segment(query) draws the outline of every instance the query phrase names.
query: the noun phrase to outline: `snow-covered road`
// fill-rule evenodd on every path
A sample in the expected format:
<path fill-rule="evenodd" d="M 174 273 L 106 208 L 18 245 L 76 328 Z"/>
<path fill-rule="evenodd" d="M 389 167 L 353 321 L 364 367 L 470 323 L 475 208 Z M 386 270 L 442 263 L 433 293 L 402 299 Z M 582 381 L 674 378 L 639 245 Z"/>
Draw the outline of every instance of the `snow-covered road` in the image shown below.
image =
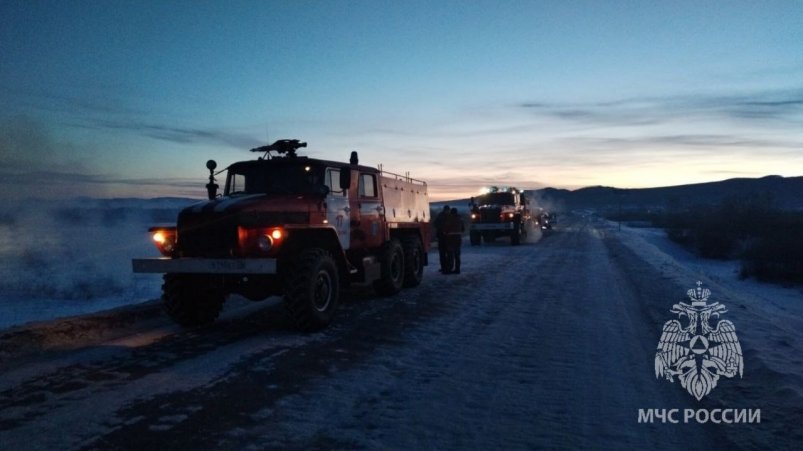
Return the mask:
<path fill-rule="evenodd" d="M 745 377 L 722 380 L 709 396 L 698 402 L 677 384 L 655 378 L 654 357 L 663 322 L 673 318 L 669 310 L 697 280 L 678 280 L 683 271 L 671 271 L 639 251 L 643 246 L 595 217 L 567 218 L 560 228 L 537 242 L 513 248 L 506 243 L 464 248 L 463 274 L 445 276 L 428 266 L 423 285 L 388 299 L 354 291 L 343 304 L 334 325 L 319 334 L 301 335 L 290 329 L 277 298 L 258 305 L 235 298 L 220 321 L 207 329 L 182 331 L 158 315 L 155 303 L 103 316 L 44 324 L 0 337 L 0 446 L 5 449 L 222 449 L 607 449 L 750 448 L 799 449 L 803 439 L 798 429 L 803 419 L 803 383 L 800 371 L 801 331 L 787 320 L 774 336 L 795 352 L 786 365 L 767 353 L 768 343 L 743 338 Z M 638 424 L 638 409 L 727 409 L 762 409 L 761 424 Z M 752 324 L 764 331 L 769 320 L 743 305 L 744 300 L 719 297 L 717 301 L 733 305 L 728 317 L 747 338 Z M 52 339 L 55 330 L 71 338 Z M 100 325 L 114 323 L 113 333 Z"/>

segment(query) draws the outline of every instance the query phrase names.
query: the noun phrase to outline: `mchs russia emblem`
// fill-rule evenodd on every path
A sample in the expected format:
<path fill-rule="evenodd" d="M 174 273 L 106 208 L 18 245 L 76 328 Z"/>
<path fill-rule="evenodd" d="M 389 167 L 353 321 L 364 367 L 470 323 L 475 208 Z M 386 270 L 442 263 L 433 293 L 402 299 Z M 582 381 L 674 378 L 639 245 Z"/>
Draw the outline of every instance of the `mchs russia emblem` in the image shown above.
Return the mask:
<path fill-rule="evenodd" d="M 676 375 L 681 386 L 699 401 L 715 388 L 720 377 L 732 378 L 738 373 L 741 378 L 743 371 L 743 357 L 741 347 L 737 337 L 734 324 L 728 320 L 719 320 L 713 329 L 708 322 L 727 312 L 725 306 L 717 302 L 709 304 L 708 299 L 711 293 L 709 289 L 701 287 L 702 283 L 698 281 L 697 288 L 688 290 L 687 294 L 692 304 L 681 302 L 673 306 L 671 312 L 677 314 L 679 318 L 665 322 L 654 361 L 656 377 L 664 377 L 672 383 Z M 686 326 L 681 325 L 684 315 Z"/>

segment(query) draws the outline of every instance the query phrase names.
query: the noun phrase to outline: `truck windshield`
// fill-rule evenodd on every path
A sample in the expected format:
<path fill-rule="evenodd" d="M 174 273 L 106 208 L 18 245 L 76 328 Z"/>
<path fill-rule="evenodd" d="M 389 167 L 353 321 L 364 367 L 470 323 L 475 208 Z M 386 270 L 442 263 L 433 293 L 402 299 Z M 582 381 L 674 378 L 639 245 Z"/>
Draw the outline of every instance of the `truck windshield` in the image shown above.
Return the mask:
<path fill-rule="evenodd" d="M 477 205 L 515 205 L 514 196 L 512 193 L 489 193 L 477 197 L 475 201 Z"/>
<path fill-rule="evenodd" d="M 321 186 L 323 186 L 323 169 L 312 165 L 298 164 L 278 164 L 274 165 L 261 163 L 250 165 L 239 165 L 229 169 L 225 191 L 225 195 L 252 194 L 299 194 L 320 192 Z"/>

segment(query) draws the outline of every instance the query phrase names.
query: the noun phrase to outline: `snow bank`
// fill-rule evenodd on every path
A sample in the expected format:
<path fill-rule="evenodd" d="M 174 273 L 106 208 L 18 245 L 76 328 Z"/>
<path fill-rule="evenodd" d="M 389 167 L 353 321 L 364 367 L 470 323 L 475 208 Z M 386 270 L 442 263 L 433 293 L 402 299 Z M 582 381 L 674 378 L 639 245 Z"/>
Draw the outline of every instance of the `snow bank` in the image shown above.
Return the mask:
<path fill-rule="evenodd" d="M 787 287 L 740 278 L 740 262 L 736 260 L 713 260 L 700 258 L 668 239 L 663 229 L 622 227 L 620 236 L 621 241 L 654 266 L 662 268 L 669 275 L 684 286 L 697 280 L 713 286 L 712 296 L 717 297 L 729 307 L 728 303 L 734 303 L 764 318 L 772 318 L 774 322 L 794 331 L 803 330 L 803 290 L 799 287 Z M 608 227 L 617 227 L 613 222 Z"/>

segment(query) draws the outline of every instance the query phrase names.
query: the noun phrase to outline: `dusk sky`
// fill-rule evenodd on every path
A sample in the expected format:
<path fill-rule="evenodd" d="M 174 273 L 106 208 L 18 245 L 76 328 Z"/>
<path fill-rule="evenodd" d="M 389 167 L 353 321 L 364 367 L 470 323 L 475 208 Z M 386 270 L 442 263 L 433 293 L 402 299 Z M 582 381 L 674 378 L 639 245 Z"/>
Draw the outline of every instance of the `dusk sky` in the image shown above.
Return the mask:
<path fill-rule="evenodd" d="M 247 149 L 284 137 L 308 141 L 308 156 L 346 161 L 351 150 L 360 152 L 361 162 L 428 180 L 433 200 L 467 197 L 484 184 L 510 184 L 525 188 L 590 186 L 649 187 L 768 175 L 803 176 L 803 1 L 526 1 L 33 1 L 1 0 L 0 5 L 0 182 L 6 195 L 14 197 L 106 197 L 205 196 L 206 159 L 215 158 L 221 166 L 256 156 Z"/>

